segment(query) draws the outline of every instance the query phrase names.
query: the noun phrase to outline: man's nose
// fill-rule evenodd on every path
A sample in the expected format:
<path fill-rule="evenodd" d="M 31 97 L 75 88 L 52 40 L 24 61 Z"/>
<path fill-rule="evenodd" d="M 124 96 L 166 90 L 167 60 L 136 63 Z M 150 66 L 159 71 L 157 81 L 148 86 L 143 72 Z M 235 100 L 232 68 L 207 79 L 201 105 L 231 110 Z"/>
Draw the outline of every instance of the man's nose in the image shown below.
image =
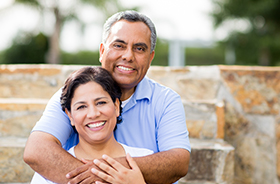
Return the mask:
<path fill-rule="evenodd" d="M 134 54 L 133 49 L 127 48 L 124 52 L 122 56 L 122 59 L 127 61 L 130 62 L 134 60 Z"/>

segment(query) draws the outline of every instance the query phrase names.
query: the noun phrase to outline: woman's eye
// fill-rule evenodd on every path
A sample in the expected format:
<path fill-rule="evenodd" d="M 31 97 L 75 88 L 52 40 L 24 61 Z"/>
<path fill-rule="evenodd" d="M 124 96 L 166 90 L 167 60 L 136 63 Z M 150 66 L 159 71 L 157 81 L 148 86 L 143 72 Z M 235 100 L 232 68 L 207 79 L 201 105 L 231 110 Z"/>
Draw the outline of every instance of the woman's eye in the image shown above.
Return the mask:
<path fill-rule="evenodd" d="M 82 106 L 77 107 L 77 111 L 78 110 L 82 109 L 86 107 L 85 105 L 80 105 Z"/>
<path fill-rule="evenodd" d="M 107 103 L 105 101 L 101 101 L 96 103 L 98 104 L 96 105 L 102 105 Z"/>

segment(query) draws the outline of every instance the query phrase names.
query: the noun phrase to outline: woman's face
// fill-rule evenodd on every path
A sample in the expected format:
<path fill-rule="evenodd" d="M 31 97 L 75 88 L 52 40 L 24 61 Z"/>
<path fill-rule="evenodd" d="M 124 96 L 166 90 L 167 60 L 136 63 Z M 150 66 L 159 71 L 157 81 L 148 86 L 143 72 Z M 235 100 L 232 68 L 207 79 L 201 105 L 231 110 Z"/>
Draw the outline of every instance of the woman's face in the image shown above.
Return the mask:
<path fill-rule="evenodd" d="M 71 120 L 71 124 L 75 127 L 78 132 L 80 137 L 80 141 L 85 141 L 91 144 L 96 144 L 105 142 L 113 136 L 113 131 L 116 125 L 117 118 L 119 115 L 119 102 L 118 98 L 114 104 L 109 94 L 104 90 L 103 90 L 102 86 L 95 82 L 92 81 L 85 84 L 80 85 L 74 92 L 71 104 L 71 112 L 65 110 Z"/>

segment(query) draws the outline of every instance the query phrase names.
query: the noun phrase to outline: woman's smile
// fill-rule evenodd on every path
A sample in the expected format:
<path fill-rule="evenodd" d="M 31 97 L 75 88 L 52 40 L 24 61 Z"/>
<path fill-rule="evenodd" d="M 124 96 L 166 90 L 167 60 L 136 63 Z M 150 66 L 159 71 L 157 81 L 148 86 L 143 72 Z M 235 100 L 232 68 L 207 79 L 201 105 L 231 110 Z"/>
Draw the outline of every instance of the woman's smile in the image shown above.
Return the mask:
<path fill-rule="evenodd" d="M 104 125 L 105 127 L 106 121 L 102 121 L 104 122 L 100 122 L 90 123 L 86 125 L 86 126 L 93 130 L 95 130 L 97 128 L 102 128 Z"/>

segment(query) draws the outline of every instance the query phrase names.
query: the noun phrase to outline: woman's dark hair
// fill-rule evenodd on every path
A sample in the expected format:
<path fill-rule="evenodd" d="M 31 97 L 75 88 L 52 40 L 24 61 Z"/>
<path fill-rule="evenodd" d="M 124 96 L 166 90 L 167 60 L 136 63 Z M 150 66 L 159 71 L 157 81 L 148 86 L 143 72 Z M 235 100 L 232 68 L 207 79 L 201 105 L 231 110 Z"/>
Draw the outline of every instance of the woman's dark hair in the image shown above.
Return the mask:
<path fill-rule="evenodd" d="M 122 121 L 121 114 L 122 110 L 121 103 L 121 99 L 120 101 L 121 95 L 122 95 L 121 90 L 118 85 L 112 77 L 112 76 L 107 70 L 100 67 L 84 67 L 74 72 L 66 79 L 62 92 L 60 99 L 61 107 L 64 112 L 66 108 L 70 113 L 71 111 L 71 104 L 73 96 L 75 91 L 81 84 L 85 84 L 92 81 L 97 83 L 102 86 L 103 89 L 109 94 L 111 98 L 114 103 L 116 102 L 116 99 L 119 99 L 120 105 L 120 116 L 117 117 L 117 123 L 119 123 Z"/>

